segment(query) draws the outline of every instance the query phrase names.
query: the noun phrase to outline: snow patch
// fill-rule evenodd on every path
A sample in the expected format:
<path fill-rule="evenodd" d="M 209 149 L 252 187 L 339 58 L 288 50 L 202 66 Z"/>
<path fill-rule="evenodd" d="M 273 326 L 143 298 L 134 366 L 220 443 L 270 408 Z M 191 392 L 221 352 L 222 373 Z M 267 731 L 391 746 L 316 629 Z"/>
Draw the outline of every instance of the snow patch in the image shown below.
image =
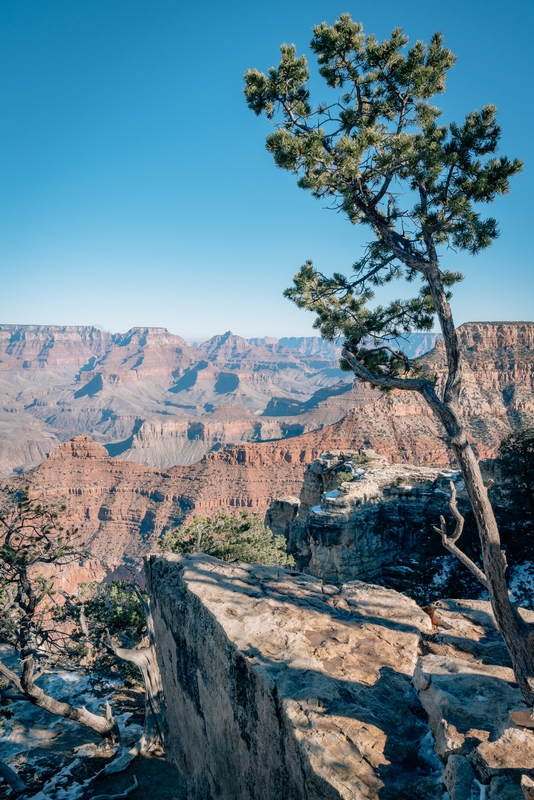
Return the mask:
<path fill-rule="evenodd" d="M 456 562 L 456 557 L 451 555 L 449 556 L 444 556 L 439 559 L 440 563 L 438 569 L 432 578 L 431 585 L 434 588 L 438 588 L 447 585 L 452 576 Z"/>
<path fill-rule="evenodd" d="M 523 563 L 514 565 L 510 568 L 508 573 L 509 577 L 510 599 L 514 602 L 526 608 L 534 610 L 534 563 L 527 561 Z"/>
<path fill-rule="evenodd" d="M 431 769 L 433 775 L 436 777 L 440 776 L 442 771 L 442 765 L 435 753 L 434 744 L 435 746 L 435 740 L 430 729 L 423 738 L 420 743 L 418 750 L 419 757 L 428 764 Z"/>
<path fill-rule="evenodd" d="M 489 786 L 481 784 L 476 778 L 473 784 L 472 796 L 471 794 L 472 800 L 487 800 Z"/>

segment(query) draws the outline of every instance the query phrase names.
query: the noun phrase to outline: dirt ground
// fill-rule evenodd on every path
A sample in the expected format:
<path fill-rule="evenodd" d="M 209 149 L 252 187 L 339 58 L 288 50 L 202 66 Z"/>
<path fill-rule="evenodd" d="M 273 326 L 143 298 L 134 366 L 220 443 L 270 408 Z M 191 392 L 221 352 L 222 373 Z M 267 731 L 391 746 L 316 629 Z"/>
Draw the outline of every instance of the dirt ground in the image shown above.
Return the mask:
<path fill-rule="evenodd" d="M 128 795 L 128 800 L 187 800 L 187 795 L 184 783 L 178 771 L 163 758 L 154 755 L 138 756 L 124 772 L 114 775 L 97 777 L 91 784 L 87 791 L 83 796 L 83 800 L 92 800 L 100 795 L 116 795 L 123 792 L 134 783 L 134 775 L 140 786 Z"/>

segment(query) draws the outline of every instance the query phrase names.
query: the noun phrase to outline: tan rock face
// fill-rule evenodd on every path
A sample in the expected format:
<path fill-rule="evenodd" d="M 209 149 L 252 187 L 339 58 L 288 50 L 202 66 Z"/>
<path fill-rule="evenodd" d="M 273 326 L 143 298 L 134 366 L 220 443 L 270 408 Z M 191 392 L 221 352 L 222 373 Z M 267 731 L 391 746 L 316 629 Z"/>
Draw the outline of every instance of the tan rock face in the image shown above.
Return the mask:
<path fill-rule="evenodd" d="M 444 780 L 452 800 L 467 800 L 474 789 L 474 780 L 489 787 L 488 797 L 506 800 L 524 800 L 520 785 L 522 774 L 534 775 L 534 731 L 514 724 L 510 712 L 526 709 L 515 680 L 503 642 L 497 631 L 489 602 L 468 600 L 440 600 L 430 610 L 435 629 L 425 642 L 428 652 L 419 659 L 414 676 L 414 684 L 427 714 L 436 743 L 436 752 L 445 763 Z M 521 612 L 528 621 L 534 620 L 534 613 L 522 608 Z"/>
<path fill-rule="evenodd" d="M 307 576 L 271 568 L 224 564 L 208 557 L 196 557 L 149 558 L 149 586 L 155 609 L 158 650 L 167 700 L 169 733 L 166 751 L 187 780 L 190 800 L 217 795 L 234 800 L 262 798 L 387 798 L 442 798 L 444 784 L 451 800 L 472 800 L 476 795 L 494 800 L 524 800 L 532 791 L 534 771 L 534 730 L 515 725 L 509 713 L 523 704 L 488 602 L 481 601 L 441 600 L 425 613 L 402 594 L 355 580 L 339 588 Z M 412 681 L 426 714 L 413 702 Z M 525 619 L 533 621 L 534 613 L 520 609 Z M 431 753 L 434 744 L 439 761 Z"/>
<path fill-rule="evenodd" d="M 168 723 L 167 754 L 186 778 L 190 800 L 215 796 L 236 800 L 311 800 L 342 798 L 361 800 L 407 797 L 429 800 L 442 797 L 441 781 L 434 776 L 435 764 L 426 761 L 420 744 L 430 736 L 410 681 L 418 653 L 421 630 L 430 630 L 430 620 L 410 599 L 388 590 L 355 582 L 340 589 L 283 570 L 221 563 L 207 557 L 151 560 L 149 570 L 150 590 L 154 606 L 157 645 L 167 702 Z"/>
<path fill-rule="evenodd" d="M 157 541 L 162 531 L 178 524 L 194 512 L 211 514 L 222 508 L 229 510 L 247 509 L 264 514 L 278 489 L 284 494 L 295 494 L 300 488 L 301 467 L 287 462 L 265 464 L 260 471 L 235 460 L 229 462 L 213 457 L 194 465 L 172 468 L 166 472 L 109 457 L 105 448 L 85 436 L 80 436 L 58 446 L 44 463 L 24 475 L 20 482 L 31 487 L 32 493 L 51 504 L 66 504 L 65 521 L 79 528 L 80 540 L 103 564 L 138 563 L 144 554 L 157 549 Z"/>

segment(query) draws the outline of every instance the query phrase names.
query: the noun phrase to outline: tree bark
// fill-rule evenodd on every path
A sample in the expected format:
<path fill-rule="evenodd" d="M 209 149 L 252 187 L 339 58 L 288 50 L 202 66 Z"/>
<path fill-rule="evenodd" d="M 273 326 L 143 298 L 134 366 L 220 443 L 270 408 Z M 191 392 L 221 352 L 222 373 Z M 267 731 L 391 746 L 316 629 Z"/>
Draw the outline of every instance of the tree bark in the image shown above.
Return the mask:
<path fill-rule="evenodd" d="M 143 734 L 138 746 L 141 753 L 157 748 L 163 748 L 164 712 L 164 699 L 162 683 L 154 645 L 143 648 L 131 650 L 110 645 L 113 652 L 118 658 L 135 664 L 140 670 L 142 674 L 145 688 L 145 718 Z"/>
<path fill-rule="evenodd" d="M 498 629 L 504 640 L 511 659 L 515 675 L 522 693 L 529 706 L 534 706 L 534 627 L 525 622 L 510 601 L 506 577 L 507 561 L 502 549 L 498 527 L 483 479 L 478 461 L 468 441 L 466 431 L 459 417 L 459 400 L 463 369 L 458 337 L 453 321 L 451 309 L 443 287 L 438 263 L 435 258 L 426 275 L 444 338 L 448 371 L 442 402 L 436 395 L 434 384 L 429 382 L 421 392 L 443 425 L 449 438 L 449 444 L 455 455 L 462 474 L 477 526 L 481 546 L 484 571 L 493 611 Z M 430 255 L 435 256 L 432 244 Z"/>
<path fill-rule="evenodd" d="M 0 760 L 0 775 L 15 791 L 20 792 L 24 791 L 26 787 L 24 783 L 15 771 L 7 764 Z"/>
<path fill-rule="evenodd" d="M 436 404 L 432 398 L 427 397 L 428 402 L 444 426 L 450 439 L 450 445 L 457 459 L 465 484 L 479 533 L 485 577 L 492 607 L 498 629 L 504 640 L 511 658 L 515 676 L 525 700 L 530 706 L 534 706 L 534 628 L 525 622 L 511 603 L 505 574 L 507 566 L 506 558 L 501 546 L 499 531 L 478 462 L 464 430 L 456 415 L 449 408 L 447 414 L 440 414 L 440 404 Z"/>
<path fill-rule="evenodd" d="M 11 681 L 26 700 L 48 712 L 77 722 L 90 728 L 99 734 L 104 740 L 113 745 L 118 743 L 120 736 L 118 727 L 113 717 L 109 703 L 106 703 L 104 716 L 93 714 L 84 707 L 78 708 L 70 704 L 56 699 L 48 695 L 34 682 L 35 666 L 34 656 L 30 653 L 22 654 L 22 673 L 20 677 L 0 662 L 0 672 Z"/>
<path fill-rule="evenodd" d="M 136 664 L 142 675 L 145 688 L 145 718 L 143 735 L 138 745 L 139 752 L 146 752 L 158 748 L 164 749 L 164 741 L 165 703 L 160 671 L 156 655 L 154 626 L 150 603 L 144 599 L 138 587 L 134 584 L 134 589 L 145 613 L 149 646 L 137 649 L 128 649 L 115 646 L 109 636 L 108 641 L 108 648 L 120 659 Z"/>

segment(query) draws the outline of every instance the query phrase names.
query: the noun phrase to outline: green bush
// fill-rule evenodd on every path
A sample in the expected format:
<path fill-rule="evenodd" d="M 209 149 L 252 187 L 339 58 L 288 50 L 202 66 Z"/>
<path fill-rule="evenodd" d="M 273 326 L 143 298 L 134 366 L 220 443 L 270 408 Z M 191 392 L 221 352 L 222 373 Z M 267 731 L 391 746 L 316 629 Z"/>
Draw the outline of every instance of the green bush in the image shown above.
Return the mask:
<path fill-rule="evenodd" d="M 336 474 L 335 482 L 336 481 L 336 486 L 340 486 L 343 482 L 352 482 L 354 478 L 352 472 L 341 471 Z"/>
<path fill-rule="evenodd" d="M 182 554 L 205 553 L 228 562 L 240 561 L 265 565 L 288 567 L 294 565 L 294 558 L 286 553 L 286 539 L 282 536 L 274 536 L 272 532 L 264 523 L 260 514 L 249 514 L 246 510 L 237 515 L 233 515 L 221 510 L 213 518 L 197 515 L 187 524 L 165 533 L 160 540 L 160 548 L 164 551 Z"/>

